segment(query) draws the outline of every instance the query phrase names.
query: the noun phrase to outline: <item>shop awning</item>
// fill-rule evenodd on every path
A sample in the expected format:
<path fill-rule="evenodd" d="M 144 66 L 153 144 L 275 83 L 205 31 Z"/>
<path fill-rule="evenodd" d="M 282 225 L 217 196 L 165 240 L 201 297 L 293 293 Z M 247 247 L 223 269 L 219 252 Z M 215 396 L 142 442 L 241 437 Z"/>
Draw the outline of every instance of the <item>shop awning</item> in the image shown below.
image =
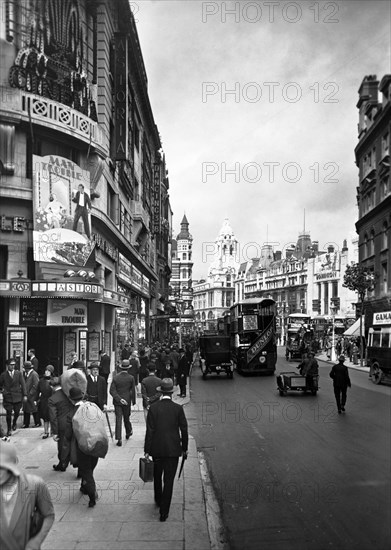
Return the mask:
<path fill-rule="evenodd" d="M 358 319 L 342 334 L 345 336 L 356 337 L 360 336 L 360 319 Z M 362 331 L 361 335 L 364 336 L 365 334 L 365 320 L 363 315 L 362 320 Z"/>

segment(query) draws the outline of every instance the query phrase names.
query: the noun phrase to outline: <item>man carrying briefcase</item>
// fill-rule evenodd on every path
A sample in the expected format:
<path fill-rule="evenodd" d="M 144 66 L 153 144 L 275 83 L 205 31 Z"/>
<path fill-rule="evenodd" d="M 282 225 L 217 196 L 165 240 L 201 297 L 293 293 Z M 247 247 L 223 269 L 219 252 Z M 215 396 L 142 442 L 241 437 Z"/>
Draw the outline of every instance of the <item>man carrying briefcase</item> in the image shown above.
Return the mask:
<path fill-rule="evenodd" d="M 148 412 L 146 432 L 144 448 L 145 458 L 153 457 L 154 469 L 154 496 L 156 505 L 160 507 L 160 521 L 166 521 L 169 512 L 172 496 L 174 480 L 180 456 L 187 456 L 188 444 L 188 425 L 182 405 L 172 402 L 173 384 L 172 378 L 164 378 L 156 390 L 162 392 L 162 398 L 151 405 Z M 164 488 L 162 484 L 162 476 L 164 476 Z"/>

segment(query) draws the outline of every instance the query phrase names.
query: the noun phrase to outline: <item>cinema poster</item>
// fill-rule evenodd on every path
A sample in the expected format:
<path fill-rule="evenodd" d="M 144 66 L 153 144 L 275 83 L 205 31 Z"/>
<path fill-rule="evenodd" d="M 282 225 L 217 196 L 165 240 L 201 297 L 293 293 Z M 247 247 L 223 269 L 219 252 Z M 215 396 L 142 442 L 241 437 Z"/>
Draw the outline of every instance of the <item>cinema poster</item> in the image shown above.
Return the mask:
<path fill-rule="evenodd" d="M 49 262 L 83 267 L 85 265 L 94 247 L 94 243 L 91 237 L 91 203 L 90 176 L 89 171 L 83 170 L 76 164 L 68 159 L 53 155 L 42 157 L 33 155 L 33 161 L 34 181 L 33 192 L 34 227 L 33 234 L 34 260 L 40 262 Z"/>

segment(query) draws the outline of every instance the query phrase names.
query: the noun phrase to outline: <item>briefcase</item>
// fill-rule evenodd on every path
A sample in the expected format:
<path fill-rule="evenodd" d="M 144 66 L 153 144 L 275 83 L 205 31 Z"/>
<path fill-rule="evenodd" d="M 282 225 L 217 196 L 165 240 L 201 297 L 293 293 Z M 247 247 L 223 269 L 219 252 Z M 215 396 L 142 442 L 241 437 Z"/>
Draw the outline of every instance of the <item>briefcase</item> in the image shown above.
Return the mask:
<path fill-rule="evenodd" d="M 152 482 L 153 480 L 153 474 L 154 466 L 153 461 L 150 460 L 143 457 L 142 456 L 139 460 L 139 477 L 145 482 Z"/>

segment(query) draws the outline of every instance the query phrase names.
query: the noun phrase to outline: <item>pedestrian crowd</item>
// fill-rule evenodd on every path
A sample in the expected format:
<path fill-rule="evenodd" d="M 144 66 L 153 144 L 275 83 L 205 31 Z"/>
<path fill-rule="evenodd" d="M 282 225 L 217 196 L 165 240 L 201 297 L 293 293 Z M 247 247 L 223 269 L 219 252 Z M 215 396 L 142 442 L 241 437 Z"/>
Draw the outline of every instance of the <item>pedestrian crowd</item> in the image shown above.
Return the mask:
<path fill-rule="evenodd" d="M 191 347 L 155 345 L 139 352 L 126 343 L 122 349 L 109 386 L 110 358 L 103 350 L 99 352 L 100 361 L 91 363 L 88 368 L 73 354 L 68 369 L 58 376 L 53 365 L 46 365 L 41 371 L 34 350 L 29 350 L 29 361 L 25 361 L 21 370 L 16 369 L 16 361 L 10 358 L 6 363 L 6 371 L 0 375 L 0 385 L 6 417 L 7 432 L 2 428 L 0 476 L 1 506 L 1 548 L 12 550 L 38 550 L 54 522 L 54 511 L 49 492 L 44 481 L 37 476 L 25 475 L 17 465 L 16 451 L 12 443 L 12 434 L 17 429 L 19 417 L 23 412 L 23 429 L 29 429 L 32 415 L 35 429 L 43 425 L 44 431 L 41 437 L 46 440 L 51 435 L 57 444 L 58 462 L 52 466 L 56 472 L 64 472 L 71 465 L 77 469 L 77 477 L 81 480 L 80 491 L 89 497 L 89 508 L 95 507 L 98 498 L 93 473 L 99 459 L 105 457 L 108 449 L 106 426 L 108 392 L 112 397 L 115 416 L 115 437 L 118 447 L 122 446 L 122 423 L 124 427 L 126 440 L 132 436 L 131 411 L 138 394 L 142 399 L 146 427 L 145 446 L 145 458 L 153 458 L 155 503 L 160 509 L 160 520 L 165 522 L 169 513 L 175 475 L 180 457 L 187 458 L 188 437 L 187 424 L 183 407 L 171 400 L 175 384 L 179 390 L 178 397 L 185 397 L 187 380 L 193 359 Z M 32 500 L 19 516 L 18 499 L 23 498 L 27 487 Z"/>

